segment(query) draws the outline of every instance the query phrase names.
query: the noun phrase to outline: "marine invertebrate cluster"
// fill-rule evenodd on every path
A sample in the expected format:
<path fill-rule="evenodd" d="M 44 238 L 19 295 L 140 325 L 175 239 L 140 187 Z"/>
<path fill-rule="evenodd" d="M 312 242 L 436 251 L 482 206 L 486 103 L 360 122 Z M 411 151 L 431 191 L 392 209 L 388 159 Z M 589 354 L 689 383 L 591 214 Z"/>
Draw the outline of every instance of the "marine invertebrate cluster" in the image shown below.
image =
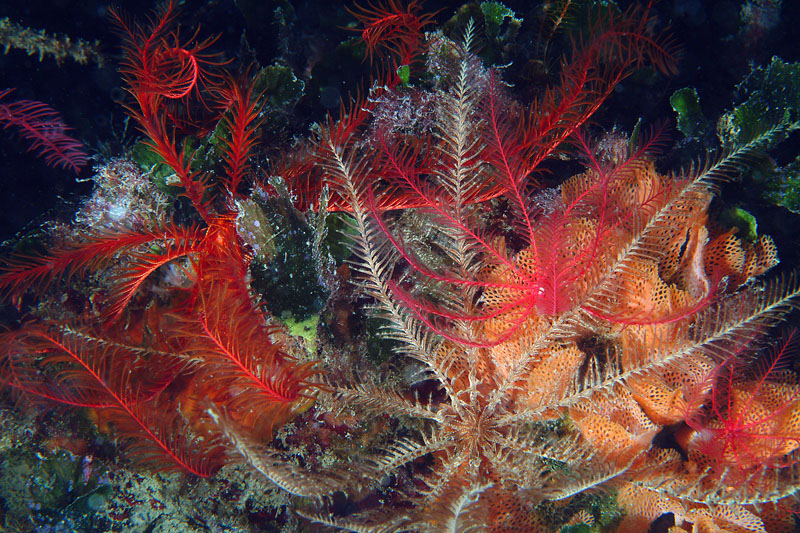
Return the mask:
<path fill-rule="evenodd" d="M 168 30 L 175 11 L 169 2 L 144 26 L 114 14 L 126 40 L 125 80 L 133 99 L 129 109 L 152 149 L 174 173 L 173 181 L 193 209 L 194 224 L 160 221 L 156 226 L 100 231 L 36 257 L 12 257 L 0 279 L 0 289 L 20 303 L 24 292 L 92 270 L 106 272 L 110 296 L 76 319 L 33 323 L 3 334 L 2 382 L 15 393 L 92 409 L 100 426 L 113 425 L 135 455 L 153 465 L 208 477 L 229 461 L 242 461 L 294 496 L 308 498 L 299 512 L 313 521 L 355 531 L 550 531 L 565 524 L 598 523 L 607 530 L 642 531 L 660 514 L 672 512 L 676 526 L 778 531 L 794 526 L 788 510 L 800 485 L 797 378 L 784 366 L 790 340 L 761 368 L 756 362 L 782 319 L 799 304 L 800 284 L 794 277 L 757 281 L 778 262 L 775 244 L 765 235 L 749 243 L 710 220 L 709 205 L 721 186 L 738 174 L 752 156 L 800 126 L 789 116 L 779 116 L 704 165 L 674 174 L 659 171 L 654 159 L 665 137 L 658 128 L 633 140 L 618 137 L 596 148 L 583 127 L 633 69 L 650 64 L 666 74 L 676 68 L 671 40 L 656 34 L 649 7 L 595 10 L 554 84 L 528 106 L 513 100 L 497 72 L 483 65 L 475 53 L 472 24 L 459 42 L 440 35 L 423 45 L 421 30 L 432 20 L 414 1 L 406 8 L 394 2 L 358 11 L 368 49 L 387 83 L 315 129 L 313 138 L 275 168 L 299 197 L 298 204 L 346 211 L 352 277 L 392 340 L 409 383 L 331 373 L 323 386 L 313 362 L 296 353 L 252 299 L 249 252 L 236 226 L 252 176 L 261 114 L 260 94 L 246 74 L 236 78 L 214 76 L 221 61 L 209 52 L 212 39 L 190 45 Z M 299 431 L 348 442 L 334 430 L 341 420 L 380 420 L 360 437 L 348 462 L 298 464 L 285 449 L 269 445 L 273 430 L 317 399 L 317 423 Z M 541 190 L 536 178 L 547 162 L 571 146 L 585 167 L 552 190 Z M 184 131 L 208 131 L 214 123 L 222 157 L 214 172 L 198 166 Z M 392 69 L 424 56 L 435 75 L 417 86 L 399 86 Z M 584 495 L 597 491 L 614 491 L 625 516 L 613 524 Z M 425 102 L 423 114 L 386 112 L 386 106 L 414 105 Z M 411 116 L 421 119 L 398 125 L 396 117 Z M 348 506 L 331 495 L 346 491 Z M 715 438 L 726 444 L 721 449 L 707 446 Z"/>
<path fill-rule="evenodd" d="M 736 399 L 723 408 L 713 396 L 739 395 L 743 388 L 724 384 L 725 368 L 749 360 L 763 345 L 770 329 L 796 306 L 800 288 L 794 277 L 740 289 L 740 285 L 777 264 L 775 245 L 764 235 L 753 246 L 708 226 L 708 207 L 719 185 L 735 176 L 748 157 L 799 125 L 779 119 L 710 164 L 674 176 L 660 174 L 649 157 L 659 143 L 659 133 L 599 155 L 577 130 L 593 108 L 630 68 L 652 53 L 658 65 L 670 65 L 666 48 L 645 30 L 647 16 L 634 11 L 593 34 L 565 67 L 561 87 L 534 104 L 531 114 L 519 113 L 500 88 L 496 76 L 479 65 L 470 49 L 470 33 L 455 49 L 458 70 L 438 89 L 435 125 L 429 139 L 407 131 L 367 131 L 365 140 L 352 122 L 330 123 L 319 135 L 313 150 L 328 182 L 352 209 L 357 268 L 364 291 L 371 297 L 389 335 L 401 343 L 398 352 L 412 360 L 431 395 L 413 397 L 368 379 L 335 388 L 342 404 L 418 421 L 419 435 L 393 443 L 385 456 L 375 460 L 377 475 L 429 458 L 416 486 L 406 491 L 407 504 L 391 511 L 377 506 L 343 516 L 330 509 L 311 512 L 314 520 L 354 530 L 549 531 L 558 523 L 548 502 L 569 502 L 588 491 L 618 488 L 628 512 L 619 531 L 643 531 L 658 515 L 675 510 L 676 525 L 704 523 L 727 527 L 736 515 L 761 529 L 779 523 L 770 509 L 789 507 L 800 482 L 796 454 L 795 398 L 792 375 L 776 376 L 780 398 L 757 387 L 756 397 Z M 769 452 L 775 462 L 716 461 L 692 444 L 668 446 L 656 438 L 705 418 L 708 431 L 732 433 L 743 403 L 772 414 L 741 422 L 753 433 L 738 443 L 781 439 Z M 571 137 L 582 152 L 588 170 L 565 181 L 557 192 L 535 194 L 531 181 L 538 164 Z M 404 234 L 402 220 L 389 210 L 402 197 L 432 231 L 423 245 Z M 503 197 L 511 228 L 503 229 L 474 202 L 494 186 Z M 783 527 L 792 528 L 792 517 L 783 517 Z M 592 77 L 591 68 L 602 68 L 603 76 Z"/>
<path fill-rule="evenodd" d="M 200 476 L 209 476 L 230 460 L 220 428 L 208 422 L 213 415 L 262 439 L 313 400 L 313 361 L 297 361 L 275 337 L 278 327 L 269 323 L 251 298 L 246 279 L 250 257 L 237 234 L 231 206 L 242 180 L 247 176 L 260 103 L 249 84 L 227 77 L 212 89 L 226 132 L 219 135 L 224 162 L 217 183 L 221 197 L 215 202 L 210 176 L 192 167 L 193 151 L 176 140 L 177 131 L 191 121 L 192 98 L 211 98 L 204 84 L 213 60 L 203 53 L 210 41 L 188 47 L 174 34 L 166 41 L 175 6 L 170 2 L 158 10 L 148 25 L 131 24 L 118 14 L 114 15 L 127 41 L 127 61 L 123 70 L 133 102 L 129 110 L 148 139 L 147 143 L 172 171 L 202 223 L 184 224 L 159 219 L 127 228 L 116 221 L 86 229 L 71 242 L 57 244 L 41 255 L 17 254 L 6 262 L 0 289 L 18 303 L 29 288 L 41 294 L 49 284 L 99 270 L 108 285 L 89 297 L 91 307 L 68 319 L 46 320 L 3 334 L 2 381 L 15 393 L 93 410 L 99 423 L 112 426 L 136 457 L 161 469 L 182 469 Z"/>

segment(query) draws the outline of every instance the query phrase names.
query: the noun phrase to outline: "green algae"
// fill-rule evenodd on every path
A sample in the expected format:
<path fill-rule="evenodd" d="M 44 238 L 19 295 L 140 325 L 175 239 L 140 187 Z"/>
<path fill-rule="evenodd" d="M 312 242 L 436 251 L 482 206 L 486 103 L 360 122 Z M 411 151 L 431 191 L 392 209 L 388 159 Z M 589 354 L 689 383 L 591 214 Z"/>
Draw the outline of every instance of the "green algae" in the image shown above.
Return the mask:
<path fill-rule="evenodd" d="M 744 209 L 737 207 L 727 209 L 720 215 L 719 220 L 725 227 L 734 227 L 738 230 L 737 235 L 749 243 L 753 243 L 758 239 L 757 222 L 755 217 Z"/>
<path fill-rule="evenodd" d="M 670 98 L 670 104 L 677 115 L 677 129 L 687 137 L 695 137 L 701 132 L 704 120 L 697 92 L 694 87 L 685 87 L 674 92 Z"/>
<path fill-rule="evenodd" d="M 777 56 L 772 58 L 769 65 L 756 68 L 736 87 L 736 99 L 740 102 L 721 116 L 717 124 L 717 132 L 722 146 L 733 146 L 752 138 L 762 130 L 765 123 L 776 122 L 772 118 L 789 122 L 797 120 L 800 109 L 800 63 L 787 63 Z"/>

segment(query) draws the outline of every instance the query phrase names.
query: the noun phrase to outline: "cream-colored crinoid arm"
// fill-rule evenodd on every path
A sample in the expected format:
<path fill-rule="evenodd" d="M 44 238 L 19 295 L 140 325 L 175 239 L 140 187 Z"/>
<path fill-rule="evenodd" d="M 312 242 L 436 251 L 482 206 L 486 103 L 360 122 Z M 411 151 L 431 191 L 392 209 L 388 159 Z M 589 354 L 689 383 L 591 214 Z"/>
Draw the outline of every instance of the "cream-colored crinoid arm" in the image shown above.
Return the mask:
<path fill-rule="evenodd" d="M 718 471 L 709 466 L 695 472 L 675 472 L 674 470 L 654 471 L 652 476 L 640 479 L 637 484 L 644 486 L 661 494 L 687 502 L 706 505 L 761 505 L 794 495 L 800 490 L 800 454 L 794 452 L 784 460 L 785 466 L 778 468 L 755 468 L 745 474 L 733 467 Z"/>
<path fill-rule="evenodd" d="M 480 114 L 481 103 L 488 89 L 489 74 L 479 58 L 472 53 L 474 26 L 471 19 L 465 31 L 463 42 L 457 45 L 458 69 L 453 86 L 437 92 L 436 125 L 434 136 L 436 140 L 435 155 L 438 165 L 433 169 L 436 182 L 450 201 L 439 208 L 447 209 L 455 220 L 465 227 L 469 227 L 471 210 L 468 205 L 487 179 L 487 165 L 479 158 L 484 146 L 480 133 L 485 124 Z M 453 246 L 446 249 L 452 259 L 467 273 L 474 264 L 476 253 L 463 232 L 452 234 Z"/>
<path fill-rule="evenodd" d="M 317 142 L 323 156 L 321 163 L 331 183 L 352 208 L 351 228 L 353 232 L 352 242 L 355 259 L 351 264 L 358 277 L 361 291 L 375 300 L 376 314 L 388 322 L 386 330 L 389 337 L 401 341 L 405 346 L 404 353 L 424 364 L 433 377 L 440 382 L 448 394 L 453 395 L 443 368 L 432 362 L 431 354 L 437 353 L 439 341 L 433 333 L 411 315 L 392 294 L 389 285 L 390 276 L 397 259 L 396 251 L 379 227 L 372 219 L 365 204 L 369 194 L 365 183 L 370 172 L 369 159 L 358 152 L 369 148 L 352 146 L 347 139 L 337 139 L 330 129 L 322 129 Z"/>

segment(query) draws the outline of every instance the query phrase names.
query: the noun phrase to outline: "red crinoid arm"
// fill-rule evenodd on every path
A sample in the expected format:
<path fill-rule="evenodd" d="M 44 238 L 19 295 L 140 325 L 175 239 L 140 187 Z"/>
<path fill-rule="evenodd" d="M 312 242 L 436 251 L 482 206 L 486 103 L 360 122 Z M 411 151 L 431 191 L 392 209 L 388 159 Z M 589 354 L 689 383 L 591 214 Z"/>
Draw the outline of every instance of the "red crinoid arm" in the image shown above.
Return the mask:
<path fill-rule="evenodd" d="M 490 264 L 503 265 L 515 271 L 516 267 L 511 259 L 501 253 L 490 243 L 489 239 L 474 229 L 466 222 L 452 213 L 449 207 L 449 202 L 440 198 L 437 192 L 429 185 L 422 182 L 419 178 L 423 171 L 416 162 L 417 156 L 416 147 L 401 148 L 389 143 L 384 136 L 379 137 L 383 169 L 382 176 L 387 181 L 399 187 L 405 200 L 410 204 L 418 207 L 422 206 L 439 220 L 447 227 L 468 237 L 475 247 L 483 253 Z M 403 245 L 393 237 L 381 218 L 381 203 L 373 197 L 372 188 L 368 187 L 368 207 L 375 218 L 381 224 L 381 228 L 390 238 L 397 249 L 403 254 Z M 406 253 L 405 258 L 417 269 L 418 264 Z M 432 273 L 428 272 L 427 276 L 434 277 Z M 447 279 L 455 284 L 457 280 Z M 420 265 L 419 272 L 424 270 Z"/>
<path fill-rule="evenodd" d="M 733 354 L 721 364 L 713 375 L 708 419 L 702 422 L 695 417 L 688 418 L 687 422 L 700 436 L 698 448 L 701 452 L 717 461 L 721 467 L 743 469 L 773 467 L 781 468 L 797 459 L 785 457 L 792 451 L 800 447 L 800 431 L 795 414 L 800 407 L 800 391 L 796 377 L 789 369 L 793 357 L 796 352 L 797 332 L 793 330 L 769 356 L 758 358 L 752 369 L 744 368 L 740 353 Z M 693 402 L 699 404 L 703 399 Z"/>
<path fill-rule="evenodd" d="M 532 104 L 520 126 L 520 137 L 529 171 L 533 171 L 579 128 L 586 123 L 612 92 L 617 85 L 637 67 L 648 61 L 665 72 L 674 72 L 676 51 L 669 37 L 653 37 L 650 27 L 653 21 L 649 15 L 649 10 L 634 6 L 621 15 L 616 15 L 611 10 L 594 15 L 594 23 L 581 43 L 574 44 L 577 50 L 569 62 L 564 63 L 558 86 L 547 90 L 544 95 Z"/>
<path fill-rule="evenodd" d="M 155 66 L 157 74 L 152 74 L 144 79 L 138 81 L 142 82 L 133 89 L 138 94 L 151 93 L 159 95 L 169 99 L 180 99 L 190 94 L 197 87 L 199 76 L 199 69 L 197 57 L 187 50 L 176 46 L 167 46 L 161 52 L 162 56 L 159 60 L 159 64 Z"/>
<path fill-rule="evenodd" d="M 435 13 L 422 13 L 422 7 L 417 0 L 412 0 L 405 6 L 398 0 L 390 0 L 385 4 L 369 5 L 365 7 L 356 5 L 350 12 L 361 24 L 361 38 L 367 46 L 367 57 L 371 64 L 377 57 L 386 63 L 387 71 L 394 74 L 398 66 L 411 64 L 418 56 L 423 27 L 433 22 Z M 396 81 L 397 77 L 393 74 L 392 79 Z"/>
<path fill-rule="evenodd" d="M 164 365 L 155 364 L 144 372 L 143 366 L 145 359 L 141 349 L 130 349 L 117 343 L 91 340 L 67 328 L 47 328 L 32 326 L 3 339 L 9 357 L 15 358 L 8 366 L 11 371 L 9 384 L 19 390 L 67 405 L 92 407 L 97 410 L 100 417 L 112 423 L 118 435 L 141 459 L 161 470 L 184 470 L 202 477 L 210 476 L 222 465 L 225 450 L 214 437 L 202 440 L 190 438 L 179 412 L 171 410 L 162 400 L 161 394 L 154 394 L 138 380 L 152 380 L 152 371 L 157 368 L 164 370 Z M 39 368 L 39 372 L 22 372 L 23 359 L 34 359 Z M 53 378 L 56 386 L 42 385 L 42 372 L 54 368 Z"/>
<path fill-rule="evenodd" d="M 492 70 L 486 106 L 486 112 L 488 128 L 488 140 L 489 148 L 486 152 L 488 161 L 498 170 L 497 177 L 504 193 L 509 199 L 516 212 L 516 216 L 522 231 L 518 232 L 527 245 L 535 249 L 536 245 L 532 220 L 532 200 L 526 189 L 530 186 L 528 163 L 524 156 L 524 146 L 508 126 L 502 111 L 502 103 L 494 72 Z"/>
<path fill-rule="evenodd" d="M 302 210 L 319 207 L 319 196 L 324 186 L 331 181 L 325 170 L 325 162 L 330 146 L 342 152 L 351 147 L 358 134 L 363 130 L 369 119 L 376 100 L 385 90 L 385 84 L 371 88 L 369 98 L 364 97 L 360 92 L 350 98 L 348 103 L 342 102 L 337 118 L 329 114 L 320 131 L 320 135 L 316 142 L 305 143 L 272 169 L 272 174 L 283 177 L 295 199 L 295 206 Z M 329 199 L 328 207 L 330 211 L 348 210 L 352 208 L 335 192 L 335 188 Z"/>
<path fill-rule="evenodd" d="M 19 305 L 22 294 L 29 289 L 42 290 L 49 284 L 63 278 L 103 268 L 122 255 L 128 253 L 130 262 L 124 271 L 115 278 L 106 312 L 108 318 L 114 319 L 119 316 L 143 281 L 159 267 L 180 257 L 196 252 L 205 234 L 204 230 L 196 226 L 184 227 L 169 224 L 162 227 L 143 231 L 124 230 L 114 233 L 108 232 L 91 234 L 85 242 L 68 244 L 51 250 L 43 256 L 17 255 L 7 260 L 0 275 L 0 293 L 9 296 Z M 143 252 L 138 250 L 141 246 L 159 244 L 165 248 L 159 252 Z"/>
<path fill-rule="evenodd" d="M 159 268 L 180 258 L 192 255 L 201 252 L 206 231 L 197 226 L 184 227 L 172 225 L 167 225 L 162 229 L 159 239 L 161 246 L 159 251 L 134 251 L 128 259 L 128 263 L 124 271 L 113 278 L 113 285 L 104 314 L 107 319 L 113 323 L 122 313 L 143 282 L 154 272 Z"/>
<path fill-rule="evenodd" d="M 588 160 L 588 175 L 593 176 L 592 182 L 579 193 L 563 199 L 564 203 L 556 210 L 542 217 L 535 235 L 538 246 L 536 260 L 536 268 L 539 272 L 540 290 L 537 306 L 541 313 L 554 315 L 575 304 L 576 288 L 594 277 L 592 273 L 597 266 L 596 260 L 613 239 L 619 229 L 628 225 L 638 225 L 637 221 L 652 211 L 660 201 L 665 201 L 662 188 L 653 187 L 637 202 L 630 198 L 621 199 L 611 196 L 621 179 L 628 177 L 641 166 L 643 157 L 657 148 L 662 140 L 662 127 L 642 137 L 641 143 L 627 154 L 622 161 L 612 164 L 604 164 L 597 160 L 587 140 L 577 132 L 574 137 L 579 148 Z M 612 322 L 631 323 L 641 319 L 643 323 L 667 323 L 685 318 L 691 313 L 685 308 L 670 316 L 602 317 Z M 575 233 L 576 224 L 590 212 L 594 223 L 590 235 L 582 235 L 582 229 Z M 709 302 L 710 298 L 704 298 L 702 304 L 698 309 Z"/>
<path fill-rule="evenodd" d="M 119 254 L 131 249 L 161 239 L 161 230 L 157 229 L 150 231 L 142 231 L 126 230 L 98 232 L 88 235 L 83 242 L 65 244 L 50 250 L 43 256 L 17 254 L 6 260 L 0 275 L 0 294 L 17 299 L 28 289 L 42 290 L 46 285 L 64 277 L 99 269 L 106 265 Z"/>
<path fill-rule="evenodd" d="M 399 149 L 389 145 L 385 138 L 381 138 L 385 179 L 401 188 L 408 201 L 421 205 L 446 227 L 466 236 L 488 265 L 494 265 L 507 270 L 513 281 L 490 281 L 455 273 L 442 273 L 433 270 L 419 260 L 410 248 L 388 226 L 378 206 L 371 187 L 367 187 L 367 206 L 379 228 L 406 263 L 425 280 L 443 284 L 451 288 L 488 289 L 500 289 L 519 296 L 496 309 L 483 313 L 470 313 L 463 310 L 456 311 L 441 304 L 435 304 L 415 298 L 393 282 L 388 283 L 392 292 L 419 320 L 445 338 L 467 346 L 484 347 L 493 346 L 506 341 L 531 313 L 540 287 L 538 281 L 519 268 L 516 263 L 486 237 L 451 211 L 449 203 L 441 200 L 436 190 L 418 180 L 419 170 L 413 163 L 416 159 L 414 148 Z M 510 313 L 515 314 L 508 330 L 491 338 L 469 339 L 450 331 L 453 320 L 471 323 L 489 320 Z"/>
<path fill-rule="evenodd" d="M 31 401 L 42 400 L 51 401 L 75 407 L 102 408 L 112 406 L 113 402 L 91 383 L 87 385 L 81 378 L 73 375 L 71 366 L 51 376 L 46 376 L 35 360 L 45 354 L 53 355 L 53 350 L 59 348 L 63 342 L 52 340 L 59 335 L 57 327 L 52 332 L 48 328 L 30 325 L 19 331 L 11 331 L 0 334 L 0 346 L 3 355 L 0 359 L 0 389 L 6 386 Z"/>
<path fill-rule="evenodd" d="M 223 155 L 227 169 L 227 175 L 226 186 L 231 197 L 237 198 L 239 186 L 250 170 L 248 162 L 258 141 L 257 132 L 261 122 L 259 115 L 261 105 L 259 104 L 260 96 L 254 92 L 254 80 L 248 80 L 248 75 L 246 71 L 239 79 L 228 78 L 219 92 L 219 97 L 227 111 L 222 119 L 228 133 L 223 139 Z"/>
<path fill-rule="evenodd" d="M 44 103 L 28 100 L 20 100 L 5 104 L 0 104 L 0 122 L 5 130 L 12 126 L 16 127 L 22 136 L 30 142 L 29 150 L 37 152 L 39 156 L 44 158 L 46 163 L 54 167 L 70 168 L 77 174 L 86 163 L 88 158 L 82 147 L 82 143 L 66 134 L 69 129 L 65 124 L 59 114 Z M 11 93 L 11 88 L 0 92 L 0 99 Z"/>
<path fill-rule="evenodd" d="M 380 229 L 395 249 L 411 268 L 429 280 L 467 287 L 517 289 L 521 290 L 524 286 L 517 284 L 490 282 L 467 278 L 463 278 L 453 275 L 437 273 L 419 261 L 410 249 L 404 243 L 387 225 L 377 207 L 372 193 L 368 190 L 368 207 Z M 516 270 L 512 262 L 503 256 L 495 249 L 489 246 L 488 242 L 473 232 L 480 244 L 493 252 L 493 258 Z"/>
<path fill-rule="evenodd" d="M 205 106 L 202 89 L 207 88 L 214 89 L 220 80 L 214 69 L 228 63 L 220 58 L 221 54 L 207 51 L 219 39 L 218 35 L 208 37 L 202 41 L 198 40 L 200 29 L 196 28 L 193 34 L 187 39 L 181 37 L 177 31 L 170 34 L 169 39 L 162 42 L 162 47 L 158 52 L 162 57 L 158 58 L 154 70 L 153 85 L 142 87 L 140 92 L 151 92 L 162 96 L 170 100 L 184 100 L 193 95 Z"/>
<path fill-rule="evenodd" d="M 191 169 L 193 154 L 188 151 L 186 142 L 179 150 L 175 130 L 191 120 L 189 116 L 192 102 L 189 98 L 192 94 L 200 97 L 200 86 L 208 84 L 212 67 L 220 64 L 215 55 L 205 52 L 216 38 L 210 38 L 192 45 L 183 43 L 177 33 L 166 36 L 167 30 L 175 15 L 173 2 L 168 2 L 163 8 L 157 11 L 148 25 L 144 26 L 127 21 L 118 11 L 111 10 L 111 17 L 125 37 L 125 58 L 121 69 L 128 89 L 135 99 L 135 105 L 126 106 L 131 115 L 138 122 L 140 130 L 149 138 L 149 145 L 176 174 L 188 197 L 206 222 L 210 221 L 210 203 L 207 180 L 199 173 Z M 189 41 L 196 41 L 197 31 Z"/>
<path fill-rule="evenodd" d="M 395 296 L 424 324 L 431 330 L 444 338 L 461 345 L 473 347 L 490 347 L 499 345 L 508 340 L 515 332 L 528 318 L 535 309 L 535 299 L 532 295 L 521 293 L 520 298 L 512 301 L 493 311 L 487 313 L 470 315 L 452 311 L 443 308 L 415 298 L 404 290 L 400 289 L 396 283 L 390 281 L 389 286 Z M 450 325 L 451 321 L 480 322 L 512 313 L 516 316 L 505 330 L 491 338 L 486 337 L 477 339 L 469 338 L 453 333 Z"/>
<path fill-rule="evenodd" d="M 288 356 L 281 345 L 271 340 L 276 328 L 267 325 L 260 310 L 252 304 L 246 285 L 240 275 L 232 275 L 244 268 L 235 243 L 234 228 L 215 228 L 215 234 L 222 238 L 210 239 L 205 252 L 197 261 L 198 279 L 195 289 L 195 311 L 173 315 L 165 326 L 167 335 L 180 340 L 182 355 L 198 370 L 195 375 L 201 389 L 207 389 L 213 401 L 224 403 L 227 412 L 242 425 L 268 432 L 274 427 L 281 425 L 312 398 L 312 392 L 315 387 L 310 378 L 319 372 L 313 368 L 313 363 L 298 363 Z"/>
<path fill-rule="evenodd" d="M 110 374 L 109 379 L 122 379 L 136 384 L 135 390 L 129 392 L 131 404 L 150 401 L 170 384 L 179 371 L 179 359 L 164 352 L 153 351 L 142 347 L 141 342 L 127 336 L 125 331 L 119 339 L 106 331 L 100 334 L 89 327 L 83 330 L 59 323 L 29 324 L 21 329 L 0 334 L 0 345 L 5 358 L 0 366 L 0 374 L 3 382 L 30 399 L 42 399 L 72 406 L 98 409 L 115 406 L 113 400 L 97 380 L 86 380 L 85 369 L 75 369 L 75 354 L 87 354 L 95 367 L 95 372 L 104 373 L 110 371 L 105 367 L 115 364 L 126 364 L 147 359 L 154 367 L 148 369 L 142 364 L 128 366 L 123 374 Z M 39 359 L 43 357 L 58 371 L 45 371 Z"/>
<path fill-rule="evenodd" d="M 178 33 L 167 33 L 177 14 L 174 3 L 170 0 L 158 8 L 145 26 L 128 20 L 118 9 L 110 8 L 109 14 L 125 40 L 124 47 L 125 54 L 122 63 L 121 71 L 131 93 L 140 96 L 144 95 L 159 96 L 172 100 L 182 99 L 193 93 L 198 95 L 201 84 L 208 81 L 209 68 L 221 64 L 217 58 L 219 54 L 208 53 L 207 49 L 216 41 L 217 37 L 210 37 L 202 41 L 197 40 L 199 29 L 188 39 L 181 39 Z"/>
<path fill-rule="evenodd" d="M 165 59 L 164 53 L 159 51 L 169 26 L 177 15 L 173 1 L 169 0 L 158 9 L 154 11 L 153 15 L 144 26 L 135 21 L 128 20 L 123 13 L 113 6 L 109 10 L 109 14 L 113 22 L 121 32 L 125 41 L 124 47 L 125 53 L 122 63 L 121 71 L 130 89 L 153 94 L 170 93 L 174 90 L 168 85 L 173 79 L 158 79 L 156 75 L 159 70 L 158 66 L 175 53 L 169 53 Z M 186 76 L 181 77 L 185 82 Z"/>
<path fill-rule="evenodd" d="M 190 152 L 187 141 L 183 141 L 183 146 L 179 149 L 175 140 L 175 136 L 167 131 L 166 117 L 157 116 L 153 110 L 147 110 L 143 108 L 141 113 L 132 111 L 131 115 L 139 122 L 141 130 L 150 138 L 146 144 L 163 159 L 166 164 L 174 171 L 184 189 L 183 193 L 192 203 L 195 208 L 206 223 L 211 223 L 211 198 L 206 176 L 200 172 L 192 169 L 192 163 L 194 156 L 194 152 Z"/>

